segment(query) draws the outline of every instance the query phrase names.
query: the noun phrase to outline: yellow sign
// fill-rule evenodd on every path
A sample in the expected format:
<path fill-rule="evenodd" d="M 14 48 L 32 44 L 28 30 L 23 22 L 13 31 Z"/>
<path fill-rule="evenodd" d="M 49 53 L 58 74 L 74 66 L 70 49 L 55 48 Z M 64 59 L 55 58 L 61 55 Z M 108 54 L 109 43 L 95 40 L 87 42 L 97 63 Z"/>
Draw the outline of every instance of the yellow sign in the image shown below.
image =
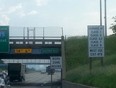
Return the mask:
<path fill-rule="evenodd" d="M 15 49 L 15 53 L 32 53 L 32 49 Z"/>

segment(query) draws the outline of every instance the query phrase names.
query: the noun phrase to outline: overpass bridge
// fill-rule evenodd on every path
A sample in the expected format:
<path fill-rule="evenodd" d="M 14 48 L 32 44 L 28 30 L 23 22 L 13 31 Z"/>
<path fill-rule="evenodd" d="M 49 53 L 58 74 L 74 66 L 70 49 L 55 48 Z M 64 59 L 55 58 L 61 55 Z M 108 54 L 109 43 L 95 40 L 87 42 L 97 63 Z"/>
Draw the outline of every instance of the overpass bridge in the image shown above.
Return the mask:
<path fill-rule="evenodd" d="M 60 56 L 62 57 L 63 73 L 63 77 L 64 79 L 65 69 L 64 71 L 65 67 L 65 61 L 64 44 L 64 40 L 63 31 L 61 27 L 62 34 L 61 32 L 62 35 L 60 36 L 54 35 L 56 36 L 46 36 L 45 33 L 45 28 L 42 29 L 43 35 L 39 36 L 36 36 L 38 32 L 37 32 L 35 27 L 33 28 L 24 28 L 22 34 L 24 36 L 21 36 L 17 35 L 21 32 L 14 31 L 10 32 L 12 35 L 12 33 L 16 35 L 15 36 L 11 36 L 10 33 L 9 35 L 10 27 L 6 26 L 0 26 L 0 43 L 3 45 L 0 45 L 1 46 L 0 49 L 4 49 L 4 48 L 8 47 L 8 52 L 1 52 L 0 50 L 0 60 L 1 58 L 4 62 L 9 63 L 11 62 L 9 61 L 13 59 L 14 62 L 12 63 L 19 63 L 22 59 L 26 61 L 24 62 L 20 62 L 23 63 L 28 64 L 27 60 L 31 59 L 31 63 L 30 61 L 29 64 L 48 64 L 50 63 L 50 57 L 53 56 Z M 42 62 L 38 61 L 32 62 L 32 60 L 49 60 L 48 62 Z M 49 33 L 49 32 L 50 31 L 46 32 Z M 9 45 L 7 46 L 4 45 Z M 19 31 L 21 31 L 20 29 Z M 7 29 L 9 30 L 6 30 Z"/>
<path fill-rule="evenodd" d="M 2 59 L 2 60 L 5 64 L 10 63 L 21 63 L 29 65 L 50 65 L 50 59 L 17 59 L 19 60 L 13 59 Z M 1 63 L 0 65 L 2 65 Z"/>
<path fill-rule="evenodd" d="M 61 36 L 56 36 L 58 35 L 52 36 L 53 35 L 49 36 L 46 36 L 45 33 L 47 34 L 50 32 L 48 30 L 48 33 L 45 32 L 45 28 L 42 28 L 42 32 L 43 32 L 41 36 L 37 36 L 35 35 L 39 35 L 41 34 L 37 34 L 39 29 L 35 27 L 31 28 L 27 27 L 27 28 L 25 27 L 20 29 L 20 28 L 18 29 L 19 31 L 16 30 L 14 31 L 11 31 L 12 28 L 13 30 L 17 28 L 13 28 L 8 26 L 0 26 L 0 38 L 1 36 L 0 42 L 3 43 L 6 41 L 9 41 L 6 43 L 8 43 L 6 47 L 3 44 L 1 48 L 1 49 L 8 47 L 8 51 L 7 53 L 1 52 L 0 53 L 0 59 L 50 59 L 51 56 L 62 56 L 62 47 L 64 40 L 63 34 L 63 30 L 64 29 L 60 28 L 62 31 Z M 11 36 L 10 34 L 14 34 L 16 36 Z M 19 36 L 20 32 L 22 32 L 22 35 Z M 2 39 L 2 38 L 6 38 L 7 39 Z M 15 31 L 17 32 L 15 34 Z"/>
<path fill-rule="evenodd" d="M 61 52 L 62 38 L 60 39 L 9 39 L 9 52 L 7 53 L 0 53 L 0 58 L 3 59 L 21 59 L 19 58 L 24 59 L 49 59 L 51 55 L 52 56 L 61 56 Z"/>

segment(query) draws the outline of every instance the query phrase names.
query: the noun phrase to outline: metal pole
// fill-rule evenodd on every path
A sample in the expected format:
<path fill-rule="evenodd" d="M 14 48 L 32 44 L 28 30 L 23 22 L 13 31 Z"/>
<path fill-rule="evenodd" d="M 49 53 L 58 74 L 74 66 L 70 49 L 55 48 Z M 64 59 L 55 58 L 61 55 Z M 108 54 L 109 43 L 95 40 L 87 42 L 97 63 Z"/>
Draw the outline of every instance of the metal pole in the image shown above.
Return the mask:
<path fill-rule="evenodd" d="M 43 26 L 43 40 L 45 35 L 44 34 L 45 31 L 44 30 L 45 28 Z"/>
<path fill-rule="evenodd" d="M 29 28 L 27 26 L 27 39 L 29 39 Z M 29 41 L 28 40 L 28 42 L 29 42 Z"/>
<path fill-rule="evenodd" d="M 62 41 L 61 47 L 62 53 L 61 57 L 62 55 L 62 72 L 63 76 L 62 74 L 62 79 L 65 79 L 66 72 L 65 61 L 65 49 L 64 40 L 64 36 L 62 36 L 61 43 Z"/>
<path fill-rule="evenodd" d="M 62 37 L 63 35 L 63 26 L 62 28 Z"/>
<path fill-rule="evenodd" d="M 101 65 L 103 68 L 104 65 L 103 60 L 103 56 L 101 59 Z"/>
<path fill-rule="evenodd" d="M 62 88 L 63 84 L 62 86 L 63 82 L 63 76 L 62 67 L 61 69 L 61 88 Z"/>
<path fill-rule="evenodd" d="M 23 37 L 25 40 L 25 26 L 23 29 Z"/>
<path fill-rule="evenodd" d="M 100 0 L 100 26 L 102 26 L 102 0 Z M 103 58 L 101 58 L 101 65 L 103 65 Z M 92 68 L 91 67 L 91 69 L 92 69 Z"/>
<path fill-rule="evenodd" d="M 90 61 L 89 62 L 90 74 L 92 73 L 92 58 L 89 58 Z"/>
<path fill-rule="evenodd" d="M 53 83 L 52 78 L 52 70 L 51 61 L 51 57 L 50 59 L 50 69 L 51 79 L 51 88 L 52 88 L 53 85 L 52 84 Z"/>
<path fill-rule="evenodd" d="M 105 24 L 105 36 L 107 36 L 107 11 L 106 0 L 104 0 L 104 10 L 105 14 L 104 12 L 105 16 L 104 18 Z"/>
<path fill-rule="evenodd" d="M 33 33 L 33 37 L 35 40 L 35 35 L 36 31 L 35 33 L 35 28 L 34 26 Z"/>
<path fill-rule="evenodd" d="M 100 0 L 100 26 L 102 26 L 102 0 Z"/>
<path fill-rule="evenodd" d="M 51 70 L 51 88 L 53 87 L 53 83 L 52 85 L 53 82 L 52 77 L 52 68 Z"/>

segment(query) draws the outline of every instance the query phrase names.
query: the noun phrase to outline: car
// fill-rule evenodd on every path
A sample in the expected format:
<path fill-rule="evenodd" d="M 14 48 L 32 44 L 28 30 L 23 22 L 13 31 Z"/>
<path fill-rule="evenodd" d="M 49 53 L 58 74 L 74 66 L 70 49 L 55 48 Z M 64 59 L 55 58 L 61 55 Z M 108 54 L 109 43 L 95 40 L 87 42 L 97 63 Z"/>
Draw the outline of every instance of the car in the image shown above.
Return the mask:
<path fill-rule="evenodd" d="M 1 73 L 0 74 L 0 88 L 11 88 L 10 83 L 7 76 L 5 74 Z"/>
<path fill-rule="evenodd" d="M 0 77 L 0 88 L 6 88 L 4 79 Z"/>
<path fill-rule="evenodd" d="M 41 69 L 41 74 L 45 74 L 46 72 L 47 71 L 43 69 L 42 71 Z"/>
<path fill-rule="evenodd" d="M 10 84 L 5 83 L 5 80 L 4 79 L 0 77 L 0 88 L 11 88 Z"/>
<path fill-rule="evenodd" d="M 46 69 L 46 73 L 47 71 L 48 75 L 53 75 L 55 73 L 55 69 L 51 68 L 51 66 L 47 66 Z"/>

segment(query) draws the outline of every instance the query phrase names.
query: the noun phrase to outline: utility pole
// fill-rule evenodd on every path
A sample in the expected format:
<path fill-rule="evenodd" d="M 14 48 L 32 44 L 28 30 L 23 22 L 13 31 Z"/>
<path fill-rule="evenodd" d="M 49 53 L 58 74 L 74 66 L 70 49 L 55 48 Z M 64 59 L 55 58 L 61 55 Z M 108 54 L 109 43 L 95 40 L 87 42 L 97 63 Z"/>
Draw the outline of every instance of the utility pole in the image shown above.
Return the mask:
<path fill-rule="evenodd" d="M 102 26 L 102 0 L 100 0 L 100 26 Z"/>
<path fill-rule="evenodd" d="M 107 36 L 107 5 L 106 0 L 104 0 L 104 12 L 105 16 L 104 17 L 105 29 L 105 36 Z"/>
<path fill-rule="evenodd" d="M 102 28 L 102 0 L 100 0 L 100 25 Z M 101 64 L 103 67 L 103 56 L 101 59 Z"/>

